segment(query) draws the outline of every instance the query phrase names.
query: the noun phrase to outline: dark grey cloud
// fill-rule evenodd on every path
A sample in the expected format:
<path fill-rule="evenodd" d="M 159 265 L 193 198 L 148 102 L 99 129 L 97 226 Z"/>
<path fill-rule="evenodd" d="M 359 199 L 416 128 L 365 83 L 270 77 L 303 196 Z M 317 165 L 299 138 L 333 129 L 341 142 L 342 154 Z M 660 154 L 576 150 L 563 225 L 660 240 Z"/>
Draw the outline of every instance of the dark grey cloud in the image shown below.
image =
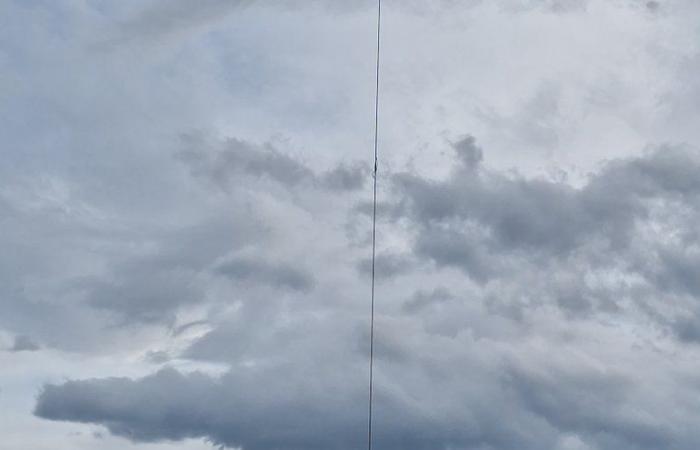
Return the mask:
<path fill-rule="evenodd" d="M 612 314 L 631 314 L 630 306 L 686 341 L 696 341 L 698 286 L 696 282 L 698 253 L 694 223 L 700 216 L 700 186 L 697 175 L 700 171 L 700 156 L 696 151 L 685 148 L 663 146 L 638 157 L 608 161 L 579 187 L 543 178 L 526 178 L 516 173 L 506 174 L 490 170 L 481 163 L 483 153 L 471 137 L 453 144 L 457 161 L 450 176 L 441 180 L 427 179 L 411 173 L 394 174 L 394 202 L 386 208 L 391 218 L 412 228 L 413 253 L 418 260 L 432 260 L 438 268 L 457 268 L 484 289 L 499 291 L 496 302 L 520 310 L 538 304 L 552 304 L 574 317 L 584 317 L 593 313 Z M 613 272 L 620 281 L 605 280 Z M 668 310 L 667 301 L 675 305 Z"/>
<path fill-rule="evenodd" d="M 368 177 L 369 169 L 367 163 L 356 163 L 351 165 L 346 164 L 342 164 L 322 175 L 320 183 L 331 190 L 346 191 L 358 190 L 363 188 Z"/>
<path fill-rule="evenodd" d="M 433 362 L 427 354 L 422 354 L 419 365 L 412 367 L 412 376 L 391 371 L 392 364 L 405 368 L 406 360 L 383 360 L 385 375 L 397 377 L 378 390 L 375 444 L 392 449 L 406 448 L 525 449 L 558 448 L 562 436 L 578 436 L 580 442 L 592 448 L 611 449 L 668 448 L 691 449 L 700 442 L 700 434 L 684 429 L 685 424 L 653 419 L 654 411 L 632 376 L 620 373 L 611 373 L 574 362 L 528 367 L 512 360 L 486 371 L 481 368 L 442 363 L 451 370 L 468 370 L 468 382 L 452 373 L 429 369 Z M 139 442 L 152 442 L 203 437 L 218 445 L 253 449 L 352 448 L 361 445 L 366 415 L 363 386 L 342 375 L 341 367 L 353 367 L 334 358 L 341 366 L 332 371 L 300 371 L 295 364 L 275 367 L 286 376 L 273 375 L 263 367 L 236 369 L 218 378 L 196 373 L 185 375 L 169 368 L 140 379 L 115 378 L 75 381 L 46 386 L 39 397 L 35 413 L 44 418 L 104 425 L 111 433 Z M 423 384 L 420 391 L 412 390 L 419 380 Z"/>
<path fill-rule="evenodd" d="M 258 391 L 262 374 L 231 373 L 219 379 L 196 374 L 182 375 L 170 369 L 139 380 L 113 379 L 75 381 L 59 386 L 47 386 L 40 396 L 36 412 L 41 417 L 105 425 L 112 433 L 142 442 L 151 442 L 165 439 L 178 440 L 190 437 L 206 437 L 216 444 L 253 449 L 352 448 L 362 445 L 365 413 L 364 390 L 320 379 L 318 385 L 302 383 L 292 371 L 289 379 L 266 380 L 265 397 L 260 399 L 245 393 Z M 532 432 L 516 431 L 507 423 L 501 431 L 482 427 L 467 404 L 463 410 L 468 416 L 447 421 L 421 414 L 396 395 L 382 398 L 383 408 L 378 411 L 376 444 L 388 448 L 430 448 L 496 446 L 500 448 L 531 448 Z"/>
<path fill-rule="evenodd" d="M 155 0 L 150 2 L 141 10 L 123 24 L 125 34 L 134 35 L 150 36 L 154 37 L 182 31 L 200 24 L 222 18 L 236 10 L 252 4 L 253 0 L 206 0 L 199 2 L 195 8 L 190 2 L 178 0 L 172 1 Z"/>
<path fill-rule="evenodd" d="M 180 307 L 187 304 L 195 303 L 201 300 L 202 293 L 192 285 L 192 274 L 182 271 L 164 271 L 160 270 L 138 271 L 144 267 L 130 267 L 137 272 L 125 274 L 127 278 L 110 282 L 102 281 L 88 282 L 86 287 L 90 290 L 88 302 L 91 306 L 117 313 L 120 318 L 119 322 L 126 324 L 138 321 L 148 322 L 161 321 L 170 322 L 174 320 L 173 313 Z"/>
<path fill-rule="evenodd" d="M 233 280 L 245 282 L 252 281 L 262 285 L 303 291 L 307 291 L 313 287 L 314 283 L 313 277 L 308 273 L 288 263 L 272 262 L 258 258 L 237 256 L 229 259 L 218 265 L 216 272 Z"/>
<path fill-rule="evenodd" d="M 593 448 L 627 448 L 631 449 L 688 448 L 689 442 L 678 442 L 669 427 L 646 420 L 642 415 L 636 416 L 626 411 L 626 405 L 634 401 L 631 397 L 637 394 L 632 380 L 618 374 L 588 370 L 577 367 L 576 372 L 560 368 L 543 373 L 536 370 L 512 367 L 506 371 L 508 383 L 515 391 L 525 407 L 559 429 L 587 437 Z M 693 442 L 699 437 L 691 438 Z"/>
<path fill-rule="evenodd" d="M 14 352 L 34 351 L 38 351 L 41 347 L 28 336 L 23 335 L 16 336 L 12 345 L 9 349 L 9 351 Z"/>
<path fill-rule="evenodd" d="M 487 281 L 499 272 L 499 261 L 488 253 L 481 243 L 481 239 L 485 235 L 478 233 L 471 233 L 469 229 L 461 232 L 441 229 L 421 233 L 417 238 L 414 244 L 414 251 L 417 258 L 427 258 L 434 261 L 438 266 L 457 267 L 476 281 L 482 283 Z"/>
<path fill-rule="evenodd" d="M 446 288 L 437 288 L 430 292 L 422 291 L 418 291 L 413 295 L 411 299 L 407 300 L 402 306 L 403 311 L 410 314 L 417 313 L 434 305 L 438 305 L 453 298 L 453 296 Z"/>
<path fill-rule="evenodd" d="M 193 174 L 226 189 L 239 185 L 242 175 L 276 182 L 287 188 L 300 187 L 313 187 L 333 191 L 356 191 L 363 188 L 369 173 L 366 163 L 341 164 L 324 173 L 317 173 L 301 160 L 283 152 L 271 144 L 258 145 L 232 138 L 222 142 L 213 141 L 200 134 L 189 134 L 182 137 L 184 147 L 179 153 L 179 158 L 190 167 Z"/>
<path fill-rule="evenodd" d="M 264 242 L 265 230 L 257 229 L 254 218 L 244 216 L 235 220 L 214 220 L 210 222 L 164 232 L 158 239 L 154 250 L 147 255 L 128 258 L 114 265 L 107 277 L 87 277 L 74 283 L 73 289 L 83 295 L 87 304 L 96 309 L 107 312 L 113 317 L 112 324 L 126 325 L 139 322 L 173 324 L 177 313 L 180 308 L 205 302 L 205 290 L 201 278 L 207 274 L 223 270 L 215 267 L 218 259 L 252 241 Z M 305 286 L 302 277 L 292 273 L 284 273 L 284 268 L 272 267 L 265 272 L 265 266 L 259 266 L 257 276 L 249 277 L 253 283 L 272 281 L 262 273 L 274 276 L 277 268 L 280 284 L 291 283 L 297 286 Z"/>
<path fill-rule="evenodd" d="M 376 255 L 375 268 L 375 275 L 381 279 L 388 279 L 411 271 L 415 265 L 413 258 L 409 255 L 397 253 L 388 253 L 381 253 Z M 371 258 L 363 258 L 357 265 L 358 271 L 364 275 L 371 275 L 372 267 L 372 262 Z"/>
<path fill-rule="evenodd" d="M 483 150 L 476 143 L 475 137 L 471 136 L 467 136 L 452 144 L 452 146 L 459 159 L 467 168 L 476 169 L 481 163 L 484 157 Z"/>
<path fill-rule="evenodd" d="M 700 160 L 694 152 L 671 148 L 662 148 L 641 158 L 609 162 L 600 173 L 593 174 L 583 187 L 578 188 L 556 181 L 501 174 L 482 169 L 472 174 L 463 172 L 460 167 L 474 168 L 479 159 L 469 141 L 456 143 L 455 149 L 464 166 L 458 166 L 449 178 L 439 181 L 427 180 L 409 173 L 394 175 L 394 185 L 401 200 L 395 205 L 419 224 L 417 248 L 421 254 L 449 264 L 470 266 L 473 252 L 467 244 L 460 245 L 471 233 L 478 234 L 476 240 L 489 252 L 513 253 L 521 250 L 553 257 L 566 257 L 596 241 L 610 250 L 630 248 L 638 222 L 648 220 L 654 209 L 661 208 L 673 209 L 673 202 L 681 201 L 689 207 L 696 207 L 700 186 L 695 175 L 700 167 Z M 441 246 L 435 236 L 444 236 L 445 245 Z"/>
<path fill-rule="evenodd" d="M 295 186 L 304 182 L 309 183 L 313 182 L 314 175 L 306 165 L 291 157 L 279 151 L 271 145 L 259 146 L 237 139 L 229 139 L 219 148 L 211 148 L 202 135 L 187 135 L 182 137 L 185 147 L 180 153 L 180 158 L 190 166 L 195 175 L 203 176 L 220 185 L 226 185 L 242 175 L 250 175 L 256 177 L 264 177 L 288 186 Z"/>

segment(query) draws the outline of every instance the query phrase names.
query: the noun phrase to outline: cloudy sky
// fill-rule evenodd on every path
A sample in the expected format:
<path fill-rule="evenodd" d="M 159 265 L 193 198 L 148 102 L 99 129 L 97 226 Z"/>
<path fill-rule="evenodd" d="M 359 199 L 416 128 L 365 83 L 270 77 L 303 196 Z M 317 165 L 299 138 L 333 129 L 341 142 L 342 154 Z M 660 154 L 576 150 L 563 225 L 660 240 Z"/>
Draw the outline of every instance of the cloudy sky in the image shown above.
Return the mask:
<path fill-rule="evenodd" d="M 203 450 L 218 447 L 252 450 L 347 450 L 365 447 L 369 335 L 375 4 L 372 0 L 3 0 L 0 8 L 0 450 Z M 700 447 L 700 228 L 700 3 L 695 0 L 384 0 L 381 99 L 375 386 L 375 446 L 386 450 L 694 450 Z"/>

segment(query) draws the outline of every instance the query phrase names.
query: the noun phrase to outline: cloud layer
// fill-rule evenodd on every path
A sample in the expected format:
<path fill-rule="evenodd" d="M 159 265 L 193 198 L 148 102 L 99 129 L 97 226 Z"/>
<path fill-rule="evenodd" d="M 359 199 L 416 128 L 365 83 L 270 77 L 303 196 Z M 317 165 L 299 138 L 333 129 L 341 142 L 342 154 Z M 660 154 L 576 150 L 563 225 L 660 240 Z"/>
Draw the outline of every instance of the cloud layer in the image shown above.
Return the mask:
<path fill-rule="evenodd" d="M 0 271 L 0 449 L 57 450 L 78 448 L 200 450 L 217 446 L 257 450 L 359 448 L 366 444 L 375 28 L 374 2 L 136 1 L 12 1 L 0 2 Z M 381 89 L 375 389 L 375 446 L 389 449 L 638 450 L 699 448 L 700 307 L 698 224 L 700 209 L 698 4 L 692 0 L 510 0 L 454 2 L 386 2 Z"/>
<path fill-rule="evenodd" d="M 626 327 L 646 327 L 647 338 L 675 343 L 697 339 L 689 324 L 696 320 L 694 273 L 696 223 L 700 212 L 699 153 L 679 148 L 660 148 L 640 156 L 608 162 L 579 188 L 563 182 L 496 171 L 483 167 L 483 151 L 472 136 L 453 143 L 453 166 L 447 178 L 435 180 L 410 172 L 386 174 L 392 185 L 390 196 L 383 199 L 383 233 L 404 236 L 411 256 L 421 266 L 395 264 L 392 258 L 379 258 L 387 265 L 388 287 L 382 291 L 378 341 L 377 442 L 387 448 L 572 448 L 642 448 L 694 448 L 700 440 L 690 425 L 697 418 L 690 408 L 678 422 L 657 419 L 655 411 L 673 408 L 673 398 L 693 386 L 681 381 L 683 366 L 655 375 L 679 377 L 676 384 L 661 384 L 657 393 L 645 392 L 651 380 L 637 370 L 655 355 L 645 347 L 619 361 L 620 352 L 636 340 L 623 334 Z M 361 445 L 365 401 L 366 327 L 358 305 L 332 309 L 332 295 L 292 267 L 233 258 L 211 268 L 233 282 L 290 290 L 293 297 L 247 301 L 196 341 L 182 356 L 196 360 L 225 362 L 232 367 L 225 375 L 183 374 L 168 368 L 141 379 L 94 379 L 47 386 L 39 397 L 36 412 L 40 417 L 105 425 L 114 434 L 143 442 L 203 437 L 218 445 L 256 449 L 351 448 Z M 271 182 L 294 186 L 314 180 L 311 170 L 297 180 L 301 163 L 279 156 L 289 176 L 271 170 Z M 621 339 L 607 351 L 596 347 L 594 339 Z M 220 167 L 235 174 L 249 167 L 246 161 Z M 388 286 L 416 286 L 415 294 L 404 297 L 409 291 Z M 434 292 L 420 290 L 426 283 L 434 285 Z M 328 263 L 334 272 L 345 266 Z"/>

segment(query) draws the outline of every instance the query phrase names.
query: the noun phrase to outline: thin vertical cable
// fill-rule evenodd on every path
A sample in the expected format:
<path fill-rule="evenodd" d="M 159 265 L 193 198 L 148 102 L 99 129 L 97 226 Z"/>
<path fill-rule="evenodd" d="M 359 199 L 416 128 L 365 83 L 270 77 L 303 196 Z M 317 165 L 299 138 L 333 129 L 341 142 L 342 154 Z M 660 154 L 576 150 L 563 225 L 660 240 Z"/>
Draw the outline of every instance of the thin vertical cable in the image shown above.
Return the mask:
<path fill-rule="evenodd" d="M 372 450 L 372 430 L 373 408 L 373 370 L 374 348 L 374 320 L 375 298 L 375 273 L 376 251 L 376 228 L 377 206 L 377 184 L 378 162 L 378 139 L 379 117 L 379 98 L 380 76 L 380 39 L 381 33 L 381 0 L 378 0 L 377 11 L 377 25 L 376 66 L 375 103 L 374 144 L 373 194 L 372 238 L 371 292 L 370 340 L 369 371 L 369 391 L 368 414 L 368 450 Z"/>

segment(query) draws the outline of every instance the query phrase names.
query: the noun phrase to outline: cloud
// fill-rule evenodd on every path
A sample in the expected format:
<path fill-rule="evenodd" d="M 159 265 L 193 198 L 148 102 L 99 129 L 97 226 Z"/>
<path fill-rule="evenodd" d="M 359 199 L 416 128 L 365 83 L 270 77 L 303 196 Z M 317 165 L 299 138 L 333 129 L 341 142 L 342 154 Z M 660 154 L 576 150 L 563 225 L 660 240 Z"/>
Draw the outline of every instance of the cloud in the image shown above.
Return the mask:
<path fill-rule="evenodd" d="M 653 1 L 647 1 L 645 4 L 645 5 L 648 10 L 652 12 L 656 12 L 661 8 L 661 4 L 657 1 L 655 1 L 651 0 Z"/>
<path fill-rule="evenodd" d="M 381 378 L 382 388 L 378 390 L 375 443 L 386 448 L 482 448 L 525 449 L 556 448 L 570 436 L 575 436 L 589 448 L 613 449 L 666 448 L 690 449 L 700 441 L 700 436 L 684 427 L 693 421 L 690 417 L 677 422 L 654 419 L 653 394 L 641 391 L 635 375 L 602 369 L 583 361 L 569 360 L 574 354 L 562 355 L 547 363 L 545 354 L 536 356 L 538 366 L 508 356 L 501 364 L 493 354 L 497 347 L 486 344 L 488 351 L 462 350 L 462 363 L 442 361 L 442 370 L 435 368 L 426 348 L 412 350 L 420 359 L 382 360 L 384 375 L 396 377 L 392 381 Z M 123 378 L 91 379 L 46 386 L 39 397 L 35 413 L 45 418 L 103 425 L 112 433 L 141 443 L 203 437 L 218 445 L 253 449 L 352 448 L 362 443 L 366 415 L 364 386 L 341 374 L 353 365 L 328 355 L 337 366 L 333 369 L 306 370 L 290 359 L 278 366 L 241 367 L 217 378 L 198 373 L 184 374 L 168 368 L 138 380 Z M 476 354 L 487 358 L 474 367 Z M 413 360 L 410 374 L 401 372 Z M 660 400 L 666 406 L 672 406 L 673 400 Z M 450 346 L 445 344 L 443 352 L 450 352 Z M 300 357 L 305 363 L 316 360 Z"/>
<path fill-rule="evenodd" d="M 228 15 L 253 3 L 253 0 L 204 0 L 195 7 L 189 2 L 181 0 L 170 1 L 154 0 L 141 10 L 134 13 L 120 25 L 118 41 L 141 39 L 157 39 L 176 33 L 181 33 L 215 21 L 219 21 Z"/>
<path fill-rule="evenodd" d="M 348 191 L 359 190 L 363 188 L 370 172 L 369 166 L 365 163 L 359 162 L 351 165 L 345 164 L 341 164 L 321 176 L 320 183 L 324 186 L 332 190 L 343 191 Z"/>
<path fill-rule="evenodd" d="M 189 167 L 193 174 L 225 189 L 232 188 L 240 176 L 248 176 L 253 178 L 273 181 L 288 188 L 308 188 L 312 187 L 336 192 L 343 191 L 356 191 L 363 188 L 369 173 L 366 163 L 341 164 L 324 173 L 316 173 L 307 164 L 292 156 L 281 151 L 272 144 L 257 145 L 239 139 L 231 138 L 221 142 L 212 141 L 201 134 L 190 134 L 182 137 L 184 147 L 178 154 L 180 159 Z"/>
<path fill-rule="evenodd" d="M 219 265 L 216 270 L 220 274 L 237 281 L 253 281 L 262 285 L 303 291 L 307 291 L 313 287 L 314 282 L 311 275 L 289 264 L 265 261 L 260 259 L 239 256 L 227 260 Z"/>
<path fill-rule="evenodd" d="M 224 273 L 223 268 L 215 269 L 217 260 L 251 241 L 264 241 L 265 232 L 256 228 L 250 217 L 242 217 L 235 220 L 216 220 L 170 231 L 159 236 L 151 251 L 145 254 L 127 258 L 111 267 L 109 275 L 101 277 L 86 277 L 76 282 L 73 289 L 84 294 L 86 303 L 93 308 L 110 313 L 115 319 L 115 323 L 125 325 L 139 322 L 173 324 L 179 310 L 189 306 L 200 304 L 206 301 L 204 284 L 207 274 L 218 271 Z M 301 287 L 306 280 L 294 273 L 285 273 L 283 268 L 271 267 L 265 273 L 273 277 L 275 269 L 279 270 L 280 283 L 291 283 Z M 268 282 L 264 275 L 248 277 L 254 282 Z M 265 267 L 257 267 L 263 271 Z"/>
<path fill-rule="evenodd" d="M 403 311 L 407 313 L 417 313 L 424 309 L 434 305 L 439 304 L 451 299 L 452 295 L 444 288 L 437 288 L 430 292 L 422 291 L 418 291 L 408 300 L 402 306 Z"/>
<path fill-rule="evenodd" d="M 280 152 L 270 145 L 260 147 L 237 139 L 229 139 L 218 149 L 208 151 L 206 142 L 201 135 L 188 135 L 183 137 L 183 141 L 186 147 L 180 153 L 180 158 L 192 168 L 193 174 L 203 176 L 218 184 L 228 183 L 235 175 L 250 175 L 254 177 L 265 177 L 288 186 L 294 186 L 304 182 L 310 182 L 313 178 L 312 171 L 305 165 L 293 158 Z"/>
<path fill-rule="evenodd" d="M 466 136 L 452 145 L 460 161 L 469 169 L 476 169 L 481 163 L 483 159 L 483 151 L 480 147 L 476 145 L 476 139 L 472 136 Z"/>
<path fill-rule="evenodd" d="M 634 401 L 629 397 L 636 394 L 631 380 L 617 374 L 585 369 L 579 366 L 574 371 L 561 368 L 545 373 L 535 370 L 524 370 L 520 368 L 512 368 L 506 373 L 510 384 L 525 407 L 546 420 L 560 430 L 566 430 L 580 436 L 590 436 L 598 448 L 623 448 L 650 449 L 671 447 L 678 445 L 669 429 L 641 415 L 636 416 L 627 411 L 624 406 Z"/>
<path fill-rule="evenodd" d="M 59 386 L 49 386 L 41 393 L 35 413 L 46 418 L 104 424 L 112 433 L 142 442 L 151 442 L 164 439 L 177 440 L 189 437 L 205 437 L 215 444 L 252 449 L 352 448 L 362 444 L 365 414 L 364 390 L 322 379 L 319 384 L 304 382 L 293 371 L 288 378 L 265 379 L 266 391 L 263 397 L 245 394 L 257 392 L 262 381 L 261 374 L 229 374 L 217 380 L 200 374 L 183 375 L 169 369 L 139 380 L 115 379 L 76 381 Z M 406 448 L 428 449 L 450 445 L 460 446 L 497 445 L 502 449 L 531 448 L 532 431 L 516 430 L 506 423 L 501 431 L 482 429 L 469 404 L 461 408 L 466 417 L 441 418 L 422 415 L 420 409 L 413 408 L 409 399 L 392 395 L 384 399 L 382 411 L 378 413 L 377 443 L 391 449 Z"/>
<path fill-rule="evenodd" d="M 458 160 L 450 176 L 441 180 L 426 179 L 411 173 L 394 174 L 395 201 L 389 208 L 395 221 L 412 225 L 412 250 L 417 259 L 430 259 L 438 267 L 458 269 L 488 291 L 498 291 L 499 300 L 523 308 L 532 303 L 551 303 L 571 314 L 582 316 L 594 311 L 617 314 L 622 310 L 629 314 L 629 305 L 687 340 L 694 340 L 695 300 L 699 291 L 695 283 L 697 252 L 693 222 L 700 216 L 700 185 L 695 174 L 700 173 L 700 155 L 692 149 L 662 147 L 641 156 L 607 162 L 580 187 L 542 178 L 526 178 L 520 175 L 494 172 L 478 164 L 480 154 L 470 139 L 454 145 Z M 673 298 L 674 308 L 668 310 L 661 298 Z"/>
<path fill-rule="evenodd" d="M 119 24 L 109 42 L 117 44 L 136 41 L 145 42 L 156 40 L 166 39 L 174 35 L 181 35 L 222 22 L 226 17 L 246 9 L 254 5 L 275 8 L 281 11 L 304 9 L 321 8 L 336 12 L 369 8 L 373 3 L 367 0 L 348 2 L 333 0 L 315 0 L 311 1 L 295 0 L 267 4 L 254 0 L 202 0 L 195 5 L 185 0 L 151 0 L 141 7 L 128 12 L 125 17 Z"/>
<path fill-rule="evenodd" d="M 394 277 L 402 274 L 409 273 L 415 264 L 410 255 L 395 253 L 381 253 L 376 255 L 375 268 L 375 275 L 380 279 L 385 279 Z M 364 258 L 357 265 L 358 271 L 364 275 L 371 275 L 372 269 L 372 262 L 371 258 Z"/>
<path fill-rule="evenodd" d="M 648 220 L 654 208 L 672 208 L 673 201 L 683 201 L 692 206 L 700 191 L 700 184 L 692 174 L 700 167 L 700 158 L 693 152 L 670 148 L 662 148 L 643 157 L 625 161 L 614 161 L 605 166 L 601 172 L 593 175 L 581 189 L 563 183 L 540 178 L 527 179 L 517 175 L 511 176 L 482 169 L 472 175 L 463 172 L 458 165 L 449 178 L 439 181 L 427 180 L 409 173 L 395 174 L 393 183 L 400 196 L 397 206 L 419 226 L 419 243 L 436 234 L 454 233 L 446 241 L 457 243 L 467 238 L 470 228 L 481 234 L 478 238 L 492 251 L 509 253 L 525 250 L 557 257 L 565 257 L 597 240 L 612 250 L 627 248 L 636 230 L 636 222 Z M 425 255 L 432 255 L 436 260 L 459 264 L 458 254 L 463 254 L 466 265 L 470 252 L 455 247 L 451 256 L 441 253 L 438 246 L 419 246 Z M 472 170 L 479 159 L 464 151 L 462 142 L 454 145 L 461 161 L 466 158 L 466 167 Z"/>
<path fill-rule="evenodd" d="M 517 11 L 527 11 L 533 9 L 543 10 L 547 12 L 558 13 L 568 13 L 584 11 L 587 7 L 589 2 L 588 0 L 502 0 L 501 4 L 507 8 Z"/>
<path fill-rule="evenodd" d="M 559 341 L 563 332 L 582 346 L 595 323 L 624 320 L 634 324 L 653 323 L 650 333 L 667 333 L 674 345 L 697 342 L 697 287 L 693 281 L 696 253 L 694 224 L 700 212 L 700 155 L 682 147 L 663 147 L 635 157 L 608 161 L 579 186 L 490 168 L 484 152 L 472 136 L 453 142 L 452 167 L 443 179 L 406 171 L 391 173 L 382 228 L 409 250 L 400 254 L 389 247 L 378 252 L 378 272 L 387 290 L 380 293 L 377 340 L 378 386 L 377 444 L 389 448 L 557 448 L 572 440 L 596 449 L 693 448 L 700 440 L 683 426 L 648 419 L 661 404 L 641 391 L 643 384 L 633 372 L 654 353 L 642 352 L 635 361 L 608 373 L 594 368 L 615 361 L 617 355 L 596 355 L 578 347 L 591 360 L 567 369 L 571 355 Z M 191 322 L 206 325 L 206 332 L 193 335 L 180 350 L 149 352 L 145 356 L 155 362 L 183 361 L 225 363 L 230 369 L 220 376 L 166 369 L 142 378 L 99 378 L 46 385 L 35 406 L 38 418 L 96 424 L 138 443 L 203 438 L 219 445 L 251 449 L 352 448 L 360 444 L 365 417 L 366 315 L 357 276 L 367 272 L 366 247 L 355 248 L 341 240 L 343 263 L 329 256 L 317 240 L 294 232 L 308 220 L 349 215 L 361 201 L 358 195 L 344 209 L 327 216 L 324 204 L 310 202 L 299 209 L 289 192 L 333 194 L 321 172 L 270 145 L 257 146 L 237 139 L 209 142 L 184 140 L 188 147 L 178 156 L 193 177 L 228 201 L 245 202 L 267 196 L 286 208 L 286 221 L 255 231 L 254 220 L 183 228 L 160 237 L 149 251 L 110 267 L 110 275 L 78 284 L 91 307 L 114 313 L 130 324 L 160 322 L 177 331 L 180 311 L 197 305 L 210 308 L 204 319 Z M 534 339 L 552 341 L 546 352 L 564 352 L 564 356 L 535 368 L 540 349 Z M 240 187 L 244 177 L 260 186 L 252 195 Z M 341 228 L 327 231 L 336 239 L 345 235 Z M 663 387 L 668 394 L 688 384 Z M 507 416 L 500 408 L 511 404 Z"/>
<path fill-rule="evenodd" d="M 199 448 L 209 442 L 243 448 L 357 448 L 365 445 L 369 293 L 371 157 L 375 3 L 326 1 L 243 2 L 150 0 L 146 2 L 3 2 L 0 77 L 2 157 L 0 184 L 0 337 L 12 347 L 14 336 L 29 336 L 43 351 L 24 354 L 2 352 L 3 411 L 0 435 L 11 448 L 130 448 L 147 447 Z M 389 3 L 383 89 L 376 306 L 376 448 L 617 450 L 698 448 L 697 354 L 700 331 L 698 300 L 698 154 L 680 142 L 697 142 L 696 65 L 692 33 L 700 10 L 691 2 L 615 1 L 447 1 Z M 96 426 L 106 428 L 99 442 L 90 439 Z"/>
<path fill-rule="evenodd" d="M 595 449 L 694 448 L 700 440 L 686 425 L 695 415 L 677 423 L 654 419 L 654 411 L 670 406 L 673 398 L 659 399 L 646 390 L 637 368 L 654 358 L 655 350 L 644 349 L 627 364 L 616 364 L 618 351 L 635 341 L 620 337 L 618 328 L 593 324 L 617 320 L 650 323 L 676 337 L 678 344 L 697 340 L 694 272 L 695 246 L 679 244 L 695 236 L 694 224 L 700 212 L 699 154 L 689 149 L 665 147 L 635 157 L 607 162 L 581 186 L 490 169 L 477 142 L 469 137 L 454 144 L 455 157 L 450 175 L 439 180 L 407 172 L 394 173 L 385 226 L 398 234 L 407 233 L 412 256 L 380 252 L 378 261 L 389 287 L 398 274 L 410 289 L 381 293 L 377 339 L 377 444 L 387 448 L 492 448 L 515 449 L 565 448 L 573 442 Z M 362 381 L 368 340 L 363 313 L 354 298 L 344 307 L 339 285 L 311 278 L 301 266 L 252 253 L 234 253 L 216 259 L 213 272 L 236 282 L 276 288 L 288 294 L 271 297 L 242 292 L 237 307 L 209 319 L 210 330 L 196 339 L 177 357 L 228 364 L 230 370 L 219 377 L 167 369 L 142 378 L 108 378 L 70 381 L 46 386 L 37 401 L 36 414 L 42 418 L 104 425 L 111 433 L 139 442 L 204 438 L 218 445 L 251 449 L 353 448 L 361 444 L 367 397 Z M 315 184 L 278 174 L 279 166 L 298 174 L 302 164 L 269 148 L 255 148 L 234 140 L 218 151 L 231 153 L 225 175 L 266 176 L 272 183 L 317 190 Z M 588 332 L 624 342 L 602 355 L 589 346 Z M 669 395 L 680 387 L 695 389 L 685 382 L 661 388 Z M 427 258 L 436 264 L 417 267 L 407 261 Z M 579 345 L 567 349 L 561 334 Z M 333 308 L 325 299 L 340 295 Z M 541 349 L 538 338 L 552 343 Z"/>
<path fill-rule="evenodd" d="M 13 344 L 8 351 L 13 352 L 22 352 L 27 351 L 31 352 L 40 350 L 41 347 L 36 343 L 28 336 L 20 335 L 16 336 Z"/>

